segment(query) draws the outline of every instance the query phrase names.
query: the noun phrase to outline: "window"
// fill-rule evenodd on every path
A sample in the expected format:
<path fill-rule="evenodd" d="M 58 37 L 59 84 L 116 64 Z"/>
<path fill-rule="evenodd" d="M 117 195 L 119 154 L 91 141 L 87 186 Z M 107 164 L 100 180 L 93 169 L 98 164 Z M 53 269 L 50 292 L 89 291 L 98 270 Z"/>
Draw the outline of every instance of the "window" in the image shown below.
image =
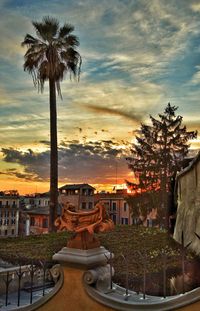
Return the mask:
<path fill-rule="evenodd" d="M 127 210 L 127 202 L 124 202 L 124 212 L 128 211 Z"/>
<path fill-rule="evenodd" d="M 43 219 L 42 224 L 43 229 L 44 228 L 48 228 L 48 219 L 46 218 L 47 219 Z"/>
<path fill-rule="evenodd" d="M 15 217 L 15 211 L 11 211 L 11 217 Z"/>
<path fill-rule="evenodd" d="M 8 232 L 6 229 L 4 233 L 5 235 L 6 237 Z"/>
<path fill-rule="evenodd" d="M 115 225 L 116 223 L 116 215 L 112 215 L 112 219 L 114 223 Z"/>
<path fill-rule="evenodd" d="M 106 202 L 103 202 L 104 205 L 107 209 L 110 205 L 110 202 L 109 201 L 105 201 Z"/>
<path fill-rule="evenodd" d="M 8 201 L 6 201 L 6 207 L 8 207 Z"/>
<path fill-rule="evenodd" d="M 15 235 L 15 231 L 16 230 L 12 229 L 11 234 L 14 235 Z"/>
<path fill-rule="evenodd" d="M 116 211 L 116 204 L 117 206 L 116 202 L 112 202 L 112 210 L 115 211 Z"/>
<path fill-rule="evenodd" d="M 32 217 L 30 219 L 30 224 L 31 226 L 35 226 L 35 219 L 36 218 Z"/>
<path fill-rule="evenodd" d="M 15 219 L 12 219 L 11 222 L 11 224 L 15 224 Z"/>
<path fill-rule="evenodd" d="M 16 202 L 14 201 L 13 200 L 12 207 L 16 207 Z"/>
<path fill-rule="evenodd" d="M 91 202 L 89 202 L 88 208 L 91 209 L 93 208 L 93 203 Z"/>
<path fill-rule="evenodd" d="M 123 224 L 128 225 L 128 218 L 121 218 L 121 224 Z"/>
<path fill-rule="evenodd" d="M 82 209 L 86 209 L 86 202 L 82 202 Z"/>
<path fill-rule="evenodd" d="M 152 227 L 152 219 L 147 219 L 147 227 Z"/>
<path fill-rule="evenodd" d="M 9 211 L 5 211 L 5 217 L 9 217 Z"/>
<path fill-rule="evenodd" d="M 0 201 L 0 209 L 2 206 L 2 201 Z"/>

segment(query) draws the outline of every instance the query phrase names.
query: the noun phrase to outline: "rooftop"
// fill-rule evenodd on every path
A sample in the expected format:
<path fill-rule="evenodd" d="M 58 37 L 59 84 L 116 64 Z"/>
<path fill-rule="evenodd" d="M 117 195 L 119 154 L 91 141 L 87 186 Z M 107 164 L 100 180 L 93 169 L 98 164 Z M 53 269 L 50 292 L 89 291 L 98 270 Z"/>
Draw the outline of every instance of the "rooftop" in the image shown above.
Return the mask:
<path fill-rule="evenodd" d="M 49 206 L 44 206 L 46 207 L 40 207 L 39 209 L 39 207 L 32 209 L 26 210 L 24 211 L 28 214 L 43 215 L 49 215 Z"/>
<path fill-rule="evenodd" d="M 95 188 L 88 184 L 67 184 L 59 188 L 59 190 L 79 190 L 83 188 L 86 189 L 91 189 L 95 190 Z"/>

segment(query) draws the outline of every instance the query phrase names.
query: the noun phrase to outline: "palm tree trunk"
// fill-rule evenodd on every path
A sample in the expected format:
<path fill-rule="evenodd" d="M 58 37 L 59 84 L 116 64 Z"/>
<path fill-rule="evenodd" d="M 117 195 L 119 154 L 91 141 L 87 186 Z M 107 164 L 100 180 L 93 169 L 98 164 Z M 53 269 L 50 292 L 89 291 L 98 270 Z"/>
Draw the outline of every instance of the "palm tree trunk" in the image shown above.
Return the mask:
<path fill-rule="evenodd" d="M 49 232 L 55 231 L 55 229 L 54 222 L 57 216 L 58 196 L 58 161 L 57 140 L 57 122 L 56 91 L 55 82 L 53 79 L 49 79 L 49 87 L 50 115 L 50 148 L 51 146 L 50 155 L 50 211 Z"/>

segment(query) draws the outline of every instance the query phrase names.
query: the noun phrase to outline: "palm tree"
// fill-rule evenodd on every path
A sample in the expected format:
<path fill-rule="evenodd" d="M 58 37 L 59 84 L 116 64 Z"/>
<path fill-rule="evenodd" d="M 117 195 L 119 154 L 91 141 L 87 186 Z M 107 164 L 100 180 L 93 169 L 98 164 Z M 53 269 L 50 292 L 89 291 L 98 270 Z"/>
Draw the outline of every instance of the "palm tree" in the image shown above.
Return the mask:
<path fill-rule="evenodd" d="M 74 27 L 71 25 L 65 23 L 61 28 L 58 21 L 54 18 L 48 16 L 43 18 L 42 22 L 32 22 L 37 36 L 35 37 L 27 33 L 21 46 L 27 46 L 27 51 L 24 57 L 25 60 L 24 65 L 24 71 L 26 71 L 32 75 L 34 85 L 38 88 L 38 91 L 43 91 L 45 81 L 49 81 L 49 93 L 50 115 L 50 144 L 51 148 L 50 157 L 50 218 L 49 231 L 55 231 L 54 221 L 57 216 L 58 192 L 58 162 L 57 139 L 57 118 L 56 95 L 56 91 L 61 98 L 61 94 L 60 83 L 63 79 L 65 74 L 69 72 L 70 80 L 72 76 L 79 79 L 81 63 L 81 55 L 76 51 L 76 47 L 80 44 L 78 38 L 72 34 Z"/>

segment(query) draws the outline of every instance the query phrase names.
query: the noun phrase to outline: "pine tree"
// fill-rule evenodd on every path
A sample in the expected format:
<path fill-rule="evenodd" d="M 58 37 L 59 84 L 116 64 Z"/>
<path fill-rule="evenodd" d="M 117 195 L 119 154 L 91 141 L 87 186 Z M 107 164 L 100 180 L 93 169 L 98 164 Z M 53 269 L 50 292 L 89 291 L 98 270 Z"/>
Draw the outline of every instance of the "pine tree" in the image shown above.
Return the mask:
<path fill-rule="evenodd" d="M 188 132 L 185 126 L 182 125 L 182 116 L 176 116 L 175 113 L 178 108 L 179 107 L 171 106 L 169 102 L 163 114 L 159 114 L 159 119 L 150 116 L 151 125 L 141 124 L 140 135 L 136 137 L 136 144 L 133 145 L 132 156 L 127 159 L 129 168 L 133 171 L 138 183 L 127 182 L 128 187 L 134 191 L 133 201 L 140 202 L 141 209 L 144 209 L 144 206 L 149 205 L 149 208 L 154 207 L 158 208 L 161 218 L 165 217 L 165 224 L 168 228 L 169 215 L 168 214 L 168 197 L 171 190 L 170 187 L 172 180 L 183 165 L 183 161 L 187 154 L 189 149 L 188 141 L 197 137 L 197 132 L 195 131 Z M 145 212 L 148 213 L 148 207 Z"/>

